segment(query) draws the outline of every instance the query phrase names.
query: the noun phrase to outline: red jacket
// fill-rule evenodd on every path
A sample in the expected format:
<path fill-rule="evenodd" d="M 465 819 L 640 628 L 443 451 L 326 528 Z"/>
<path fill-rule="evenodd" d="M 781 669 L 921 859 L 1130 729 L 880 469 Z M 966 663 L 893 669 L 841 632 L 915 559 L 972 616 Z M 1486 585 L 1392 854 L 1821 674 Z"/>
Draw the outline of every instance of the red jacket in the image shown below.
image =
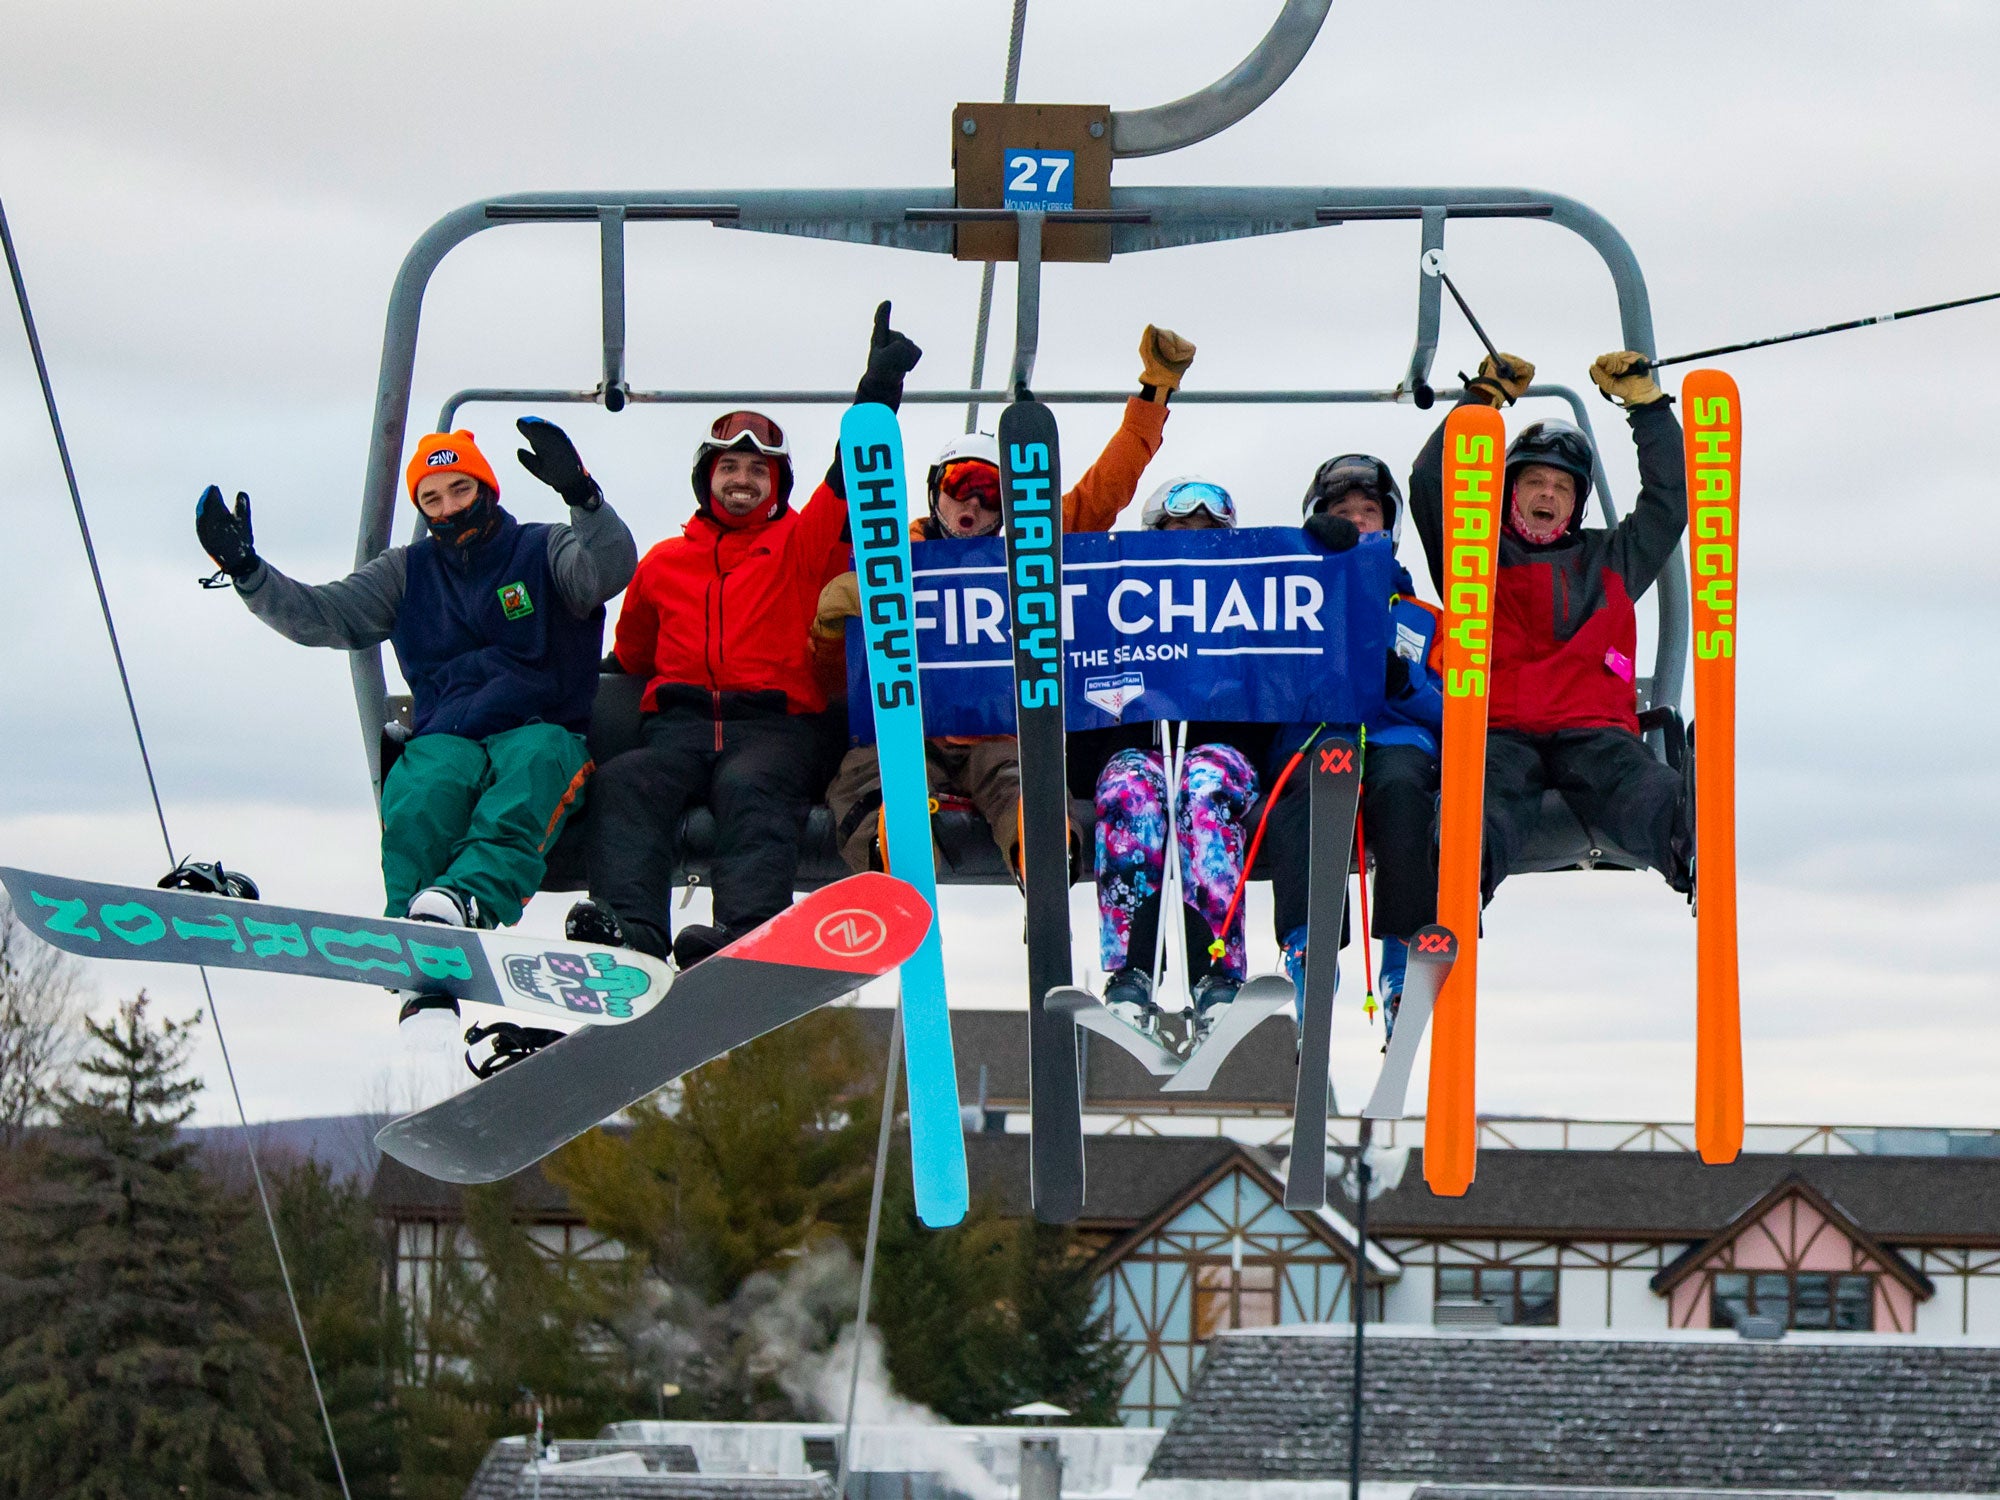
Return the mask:
<path fill-rule="evenodd" d="M 787 509 L 768 522 L 730 529 L 700 511 L 685 524 L 682 535 L 662 540 L 642 558 L 628 588 L 615 632 L 614 653 L 626 673 L 650 678 L 641 707 L 653 712 L 663 686 L 695 687 L 708 693 L 714 715 L 723 717 L 723 694 L 783 692 L 791 714 L 817 713 L 827 702 L 811 671 L 809 633 L 820 588 L 844 557 L 841 540 L 847 516 L 845 503 L 822 482 L 802 511 Z"/>

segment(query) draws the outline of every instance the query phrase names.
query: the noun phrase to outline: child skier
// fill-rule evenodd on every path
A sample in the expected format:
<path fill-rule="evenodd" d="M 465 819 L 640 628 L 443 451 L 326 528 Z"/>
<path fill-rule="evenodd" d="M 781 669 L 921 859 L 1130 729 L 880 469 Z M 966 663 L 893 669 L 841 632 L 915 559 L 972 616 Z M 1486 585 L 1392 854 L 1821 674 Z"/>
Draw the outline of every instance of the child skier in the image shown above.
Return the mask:
<path fill-rule="evenodd" d="M 1399 562 L 1389 603 L 1394 640 L 1386 663 L 1385 708 L 1366 728 L 1361 795 L 1362 836 L 1375 861 L 1371 934 L 1383 943 L 1378 987 L 1387 1026 L 1392 1028 L 1405 976 L 1408 937 L 1435 919 L 1436 871 L 1432 832 L 1439 778 L 1438 743 L 1443 704 L 1436 642 L 1439 611 L 1414 597 L 1414 582 Z M 1279 732 L 1268 765 L 1272 783 L 1283 782 L 1261 816 L 1262 837 L 1257 874 L 1268 872 L 1273 884 L 1276 932 L 1302 1017 L 1308 909 L 1309 810 L 1305 779 L 1285 774 L 1319 725 L 1293 725 Z M 1303 500 L 1307 536 L 1330 552 L 1347 552 L 1364 538 L 1384 537 L 1392 549 L 1400 543 L 1404 510 L 1402 494 L 1386 464 L 1372 455 L 1348 454 L 1329 459 L 1317 470 Z"/>
<path fill-rule="evenodd" d="M 573 940 L 621 943 L 663 957 L 670 946 L 671 871 L 678 859 L 682 819 L 689 804 L 706 801 L 716 820 L 717 846 L 712 868 L 714 925 L 687 927 L 672 944 L 676 962 L 687 968 L 790 905 L 818 757 L 818 715 L 827 705 L 808 650 L 808 629 L 818 592 L 839 565 L 847 516 L 838 458 L 803 509 L 792 510 L 793 468 L 787 437 L 778 424 L 758 412 L 737 411 L 718 417 L 695 451 L 691 479 L 698 507 L 679 535 L 656 544 L 639 564 L 617 623 L 613 655 L 619 669 L 649 679 L 642 702 L 642 745 L 611 760 L 597 775 L 587 851 L 591 898 L 572 906 L 566 929 Z M 919 347 L 891 327 L 886 301 L 878 309 L 857 401 L 900 402 L 903 378 L 922 356 Z"/>
<path fill-rule="evenodd" d="M 1544 419 L 1522 429 L 1507 448 L 1495 599 L 1483 835 L 1483 895 L 1488 901 L 1535 829 L 1545 788 L 1560 790 L 1581 821 L 1662 874 L 1679 892 L 1691 889 L 1691 830 L 1679 774 L 1654 757 L 1639 737 L 1635 694 L 1636 600 L 1655 582 L 1686 526 L 1683 438 L 1670 402 L 1636 352 L 1602 355 L 1591 367 L 1592 382 L 1626 409 L 1638 454 L 1640 489 L 1632 512 L 1611 530 L 1583 527 L 1584 504 L 1592 482 L 1594 453 L 1585 434 L 1567 421 Z M 1442 424 L 1417 458 L 1411 477 L 1411 507 L 1434 579 L 1442 587 Z M 1534 367 L 1512 355 L 1485 359 L 1461 402 L 1499 405 L 1521 396 L 1533 378 Z"/>
<path fill-rule="evenodd" d="M 1141 336 L 1140 394 L 1127 400 L 1123 419 L 1098 458 L 1063 499 L 1064 532 L 1107 531 L 1134 496 L 1141 475 L 1161 444 L 1168 402 L 1195 358 L 1195 345 L 1171 331 L 1148 325 Z M 1013 736 L 933 737 L 925 743 L 930 790 L 965 797 L 978 809 L 1012 870 L 1019 876 L 1019 748 Z M 909 524 L 912 541 L 967 539 L 999 535 L 1002 523 L 997 440 L 988 434 L 970 433 L 947 444 L 928 471 L 929 511 Z M 872 745 L 849 749 L 826 795 L 842 857 L 856 871 L 883 867 L 878 836 L 882 798 L 877 752 Z M 825 665 L 822 676 L 844 681 L 846 621 L 859 614 L 858 581 L 851 569 L 830 582 L 822 592 L 812 630 L 815 659 Z M 1088 837 L 1089 829 L 1073 830 L 1073 838 Z"/>
<path fill-rule="evenodd" d="M 233 511 L 212 485 L 196 507 L 197 537 L 253 614 L 298 644 L 355 651 L 389 640 L 413 697 L 412 732 L 381 788 L 382 860 L 388 915 L 479 928 L 513 924 L 544 874 L 545 854 L 579 801 L 592 767 L 585 739 L 597 685 L 606 601 L 625 587 L 636 561 L 635 542 L 559 427 L 531 416 L 516 423 L 531 447 L 517 454 L 527 471 L 559 492 L 570 511 L 568 524 L 522 523 L 500 507 L 498 479 L 468 431 L 429 434 L 421 439 L 405 473 L 411 500 L 424 517 L 428 535 L 410 545 L 390 548 L 342 580 L 317 586 L 295 582 L 255 552 L 248 496 L 239 494 Z"/>
<path fill-rule="evenodd" d="M 1167 845 L 1168 775 L 1161 751 L 1130 742 L 1152 726 L 1134 726 L 1072 735 L 1075 756 L 1085 764 L 1101 763 L 1094 785 L 1101 962 L 1108 975 L 1103 1002 L 1122 1019 L 1151 1035 L 1159 1029 L 1160 1012 L 1153 996 L 1152 964 L 1157 940 Z M 1270 730 L 1243 723 L 1190 724 L 1179 784 L 1174 789 L 1173 820 L 1185 883 L 1183 910 L 1198 1031 L 1204 1030 L 1217 1009 L 1233 1000 L 1247 973 L 1243 916 L 1231 898 L 1240 886 L 1247 844 L 1246 815 L 1259 794 L 1254 764 Z M 1238 521 L 1234 501 L 1222 486 L 1188 475 L 1162 484 L 1145 503 L 1141 525 L 1158 530 L 1233 528 Z M 1211 956 L 1210 945 L 1219 936 L 1222 956 Z"/>

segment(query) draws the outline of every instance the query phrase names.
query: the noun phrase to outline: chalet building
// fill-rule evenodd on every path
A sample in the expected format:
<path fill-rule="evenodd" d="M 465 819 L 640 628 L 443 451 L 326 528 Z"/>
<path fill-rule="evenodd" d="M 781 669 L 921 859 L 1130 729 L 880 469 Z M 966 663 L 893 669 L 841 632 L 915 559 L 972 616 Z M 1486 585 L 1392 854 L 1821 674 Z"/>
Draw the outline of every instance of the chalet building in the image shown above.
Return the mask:
<path fill-rule="evenodd" d="M 1469 1324 L 1584 1338 L 1676 1337 L 1768 1319 L 1767 1327 L 1846 1339 L 1895 1334 L 1930 1342 L 2000 1343 L 2000 1132 L 1752 1126 L 1745 1155 L 1725 1168 L 1698 1162 L 1686 1126 L 1498 1119 L 1483 1122 L 1478 1178 L 1463 1198 L 1435 1198 L 1421 1181 L 1421 1121 L 1383 1128 L 1365 1264 L 1359 1276 L 1367 1318 L 1391 1331 Z M 1129 1426 L 1164 1427 L 1188 1398 L 1212 1339 L 1221 1334 L 1351 1322 L 1356 1272 L 1354 1208 L 1337 1176 L 1327 1209 L 1297 1214 L 1282 1206 L 1294 1053 L 1289 1022 L 1262 1026 L 1228 1062 L 1210 1095 L 1174 1099 L 1119 1050 L 1099 1043 L 1085 1056 L 1088 1190 L 1079 1230 L 1094 1253 L 1101 1298 L 1132 1358 L 1121 1414 Z M 984 1128 L 966 1137 L 972 1188 L 1012 1216 L 1029 1213 L 1025 1026 L 1019 1014 L 963 1011 L 954 1017 L 963 1098 L 982 1101 Z M 421 1311 L 462 1252 L 457 1192 L 384 1159 L 372 1189 L 379 1214 L 394 1226 L 396 1281 L 406 1307 Z M 563 1261 L 617 1255 L 537 1170 L 516 1180 L 517 1208 L 546 1254 Z M 862 1012 L 887 1042 L 886 1012 Z M 1334 1122 L 1351 1142 L 1354 1120 Z"/>

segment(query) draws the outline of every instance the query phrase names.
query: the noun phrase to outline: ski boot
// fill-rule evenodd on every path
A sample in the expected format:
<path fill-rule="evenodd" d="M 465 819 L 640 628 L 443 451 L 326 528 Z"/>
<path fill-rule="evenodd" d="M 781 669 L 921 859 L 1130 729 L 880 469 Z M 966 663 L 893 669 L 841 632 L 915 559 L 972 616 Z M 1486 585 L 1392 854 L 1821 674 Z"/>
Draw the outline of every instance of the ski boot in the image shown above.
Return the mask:
<path fill-rule="evenodd" d="M 418 891 L 407 906 L 406 915 L 408 920 L 469 929 L 483 926 L 477 901 L 473 897 L 461 895 L 441 886 L 431 886 Z"/>
<path fill-rule="evenodd" d="M 398 991 L 403 997 L 398 1016 L 399 1035 L 407 1051 L 442 1053 L 453 1049 L 458 1040 L 460 1013 L 457 1001 L 449 995 L 430 992 Z"/>
<path fill-rule="evenodd" d="M 630 946 L 619 920 L 608 904 L 586 898 L 572 905 L 565 917 L 565 937 L 573 942 L 619 948 Z"/>
<path fill-rule="evenodd" d="M 1102 998 L 1105 1007 L 1116 1017 L 1148 1037 L 1157 1037 L 1160 1029 L 1161 1013 L 1153 999 L 1151 975 L 1143 969 L 1127 967 L 1116 971 L 1108 978 Z"/>
<path fill-rule="evenodd" d="M 1381 1004 L 1384 1023 L 1384 1052 L 1392 1038 L 1406 976 L 1408 946 L 1403 940 L 1393 937 L 1384 937 L 1381 967 L 1378 973 L 1378 998 Z"/>
<path fill-rule="evenodd" d="M 226 870 L 219 862 L 201 862 L 187 856 L 156 883 L 160 889 L 176 889 L 254 901 L 260 899 L 260 890 L 252 878 L 239 872 Z"/>
<path fill-rule="evenodd" d="M 562 1039 L 567 1033 L 553 1029 L 532 1027 L 504 1021 L 486 1024 L 477 1024 L 467 1029 L 464 1038 L 469 1049 L 490 1042 L 490 1050 L 484 1058 L 476 1063 L 470 1050 L 465 1053 L 466 1066 L 479 1079 L 486 1079 Z"/>
<path fill-rule="evenodd" d="M 674 938 L 672 946 L 672 958 L 677 970 L 683 972 L 724 949 L 731 940 L 725 929 L 705 924 L 694 924 L 683 928 Z"/>
<path fill-rule="evenodd" d="M 1241 987 L 1241 981 L 1220 971 L 1212 971 L 1199 979 L 1192 990 L 1193 1016 L 1187 1046 L 1190 1052 L 1204 1041 L 1237 997 Z"/>

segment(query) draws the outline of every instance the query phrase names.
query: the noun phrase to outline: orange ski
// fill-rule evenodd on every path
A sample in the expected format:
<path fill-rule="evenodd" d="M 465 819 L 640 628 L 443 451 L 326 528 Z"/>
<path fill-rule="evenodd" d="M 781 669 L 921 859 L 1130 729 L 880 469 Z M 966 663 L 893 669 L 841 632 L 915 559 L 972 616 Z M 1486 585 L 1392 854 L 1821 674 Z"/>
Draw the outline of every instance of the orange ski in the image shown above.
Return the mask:
<path fill-rule="evenodd" d="M 1737 556 L 1740 479 L 1740 401 L 1735 381 L 1720 370 L 1700 369 L 1687 375 L 1682 392 L 1689 501 L 1695 743 L 1697 974 L 1696 1143 L 1701 1158 L 1710 1164 L 1730 1163 L 1742 1149 L 1744 1126 L 1737 920 L 1735 787 Z"/>
<path fill-rule="evenodd" d="M 1444 437 L 1443 506 L 1446 581 L 1442 633 L 1444 704 L 1442 726 L 1438 922 L 1459 936 L 1458 958 L 1437 1000 L 1432 1025 L 1432 1054 L 1423 1157 L 1426 1182 L 1440 1196 L 1463 1196 L 1474 1177 L 1477 1145 L 1475 1090 L 1477 949 L 1480 926 L 1483 802 L 1494 589 L 1504 471 L 1505 431 L 1499 411 L 1470 404 L 1453 410 Z"/>

